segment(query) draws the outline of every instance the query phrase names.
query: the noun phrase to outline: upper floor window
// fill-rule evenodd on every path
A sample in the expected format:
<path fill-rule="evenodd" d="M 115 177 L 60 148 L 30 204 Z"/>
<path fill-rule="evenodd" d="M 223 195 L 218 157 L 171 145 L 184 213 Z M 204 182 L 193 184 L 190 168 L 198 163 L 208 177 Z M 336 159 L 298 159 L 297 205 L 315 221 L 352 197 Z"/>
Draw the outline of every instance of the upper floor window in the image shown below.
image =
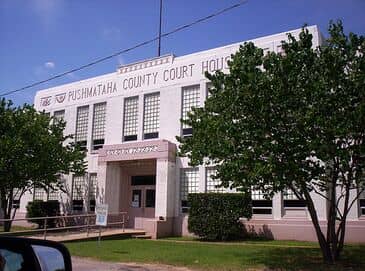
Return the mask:
<path fill-rule="evenodd" d="M 219 186 L 221 183 L 222 182 L 218 179 L 212 177 L 216 175 L 216 169 L 213 167 L 211 167 L 206 169 L 206 190 L 209 194 L 210 192 L 217 193 L 222 193 L 227 192 L 227 189 L 223 187 L 219 187 Z"/>
<path fill-rule="evenodd" d="M 185 213 L 188 211 L 188 194 L 191 193 L 198 193 L 199 191 L 199 169 L 197 168 L 182 168 L 180 174 L 180 195 L 182 212 Z"/>
<path fill-rule="evenodd" d="M 159 132 L 159 126 L 160 104 L 160 95 L 159 93 L 155 93 L 153 94 L 145 95 L 144 100 L 144 113 L 143 134 L 143 138 L 145 139 L 158 138 Z"/>
<path fill-rule="evenodd" d="M 92 141 L 92 149 L 95 150 L 102 148 L 104 144 L 105 131 L 106 113 L 106 103 L 100 103 L 94 105 L 93 114 L 93 120 Z"/>
<path fill-rule="evenodd" d="M 88 126 L 89 106 L 87 106 L 77 107 L 76 131 L 75 134 L 75 139 L 76 143 L 78 143 L 82 149 L 86 149 L 87 147 L 87 142 Z"/>
<path fill-rule="evenodd" d="M 200 105 L 200 86 L 198 85 L 193 85 L 195 86 L 183 87 L 182 90 L 182 119 L 184 120 L 188 119 L 188 112 L 190 112 L 191 111 L 193 107 L 199 107 Z M 191 136 L 193 131 L 192 132 L 192 128 L 188 125 L 183 123 L 182 128 L 182 135 L 185 136 Z"/>
<path fill-rule="evenodd" d="M 65 110 L 58 110 L 60 111 L 55 111 L 53 115 L 54 119 L 54 122 L 57 123 L 62 120 L 64 120 L 65 112 Z"/>
<path fill-rule="evenodd" d="M 124 110 L 123 129 L 123 141 L 126 141 L 137 140 L 138 126 L 138 98 L 137 96 L 135 97 L 130 97 L 125 99 L 124 104 Z"/>
<path fill-rule="evenodd" d="M 283 195 L 284 204 L 284 208 L 304 208 L 306 205 L 304 201 L 297 198 L 295 194 L 292 190 L 286 189 L 288 190 L 284 190 Z"/>
<path fill-rule="evenodd" d="M 252 213 L 255 214 L 272 214 L 272 199 L 269 199 L 266 194 L 259 190 L 255 190 L 253 189 L 251 190 L 252 208 Z"/>

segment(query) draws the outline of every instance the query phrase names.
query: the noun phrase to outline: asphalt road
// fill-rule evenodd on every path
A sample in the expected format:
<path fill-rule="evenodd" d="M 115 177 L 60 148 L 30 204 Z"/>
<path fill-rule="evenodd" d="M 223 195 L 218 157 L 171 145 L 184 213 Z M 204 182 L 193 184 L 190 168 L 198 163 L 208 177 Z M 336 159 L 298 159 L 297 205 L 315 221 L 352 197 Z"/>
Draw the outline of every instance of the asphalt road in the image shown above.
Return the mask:
<path fill-rule="evenodd" d="M 190 269 L 178 267 L 169 266 L 165 265 L 145 264 L 130 263 L 126 264 L 122 263 L 115 263 L 103 262 L 82 258 L 76 257 L 72 257 L 73 270 L 78 271 L 190 271 Z"/>

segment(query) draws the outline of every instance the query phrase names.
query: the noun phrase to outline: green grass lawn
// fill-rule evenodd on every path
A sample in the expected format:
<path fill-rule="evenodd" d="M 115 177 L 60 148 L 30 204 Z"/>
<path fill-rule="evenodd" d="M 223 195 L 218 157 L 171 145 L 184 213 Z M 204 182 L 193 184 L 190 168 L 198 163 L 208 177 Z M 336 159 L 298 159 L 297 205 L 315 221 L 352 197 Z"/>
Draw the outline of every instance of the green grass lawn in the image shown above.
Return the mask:
<path fill-rule="evenodd" d="M 105 261 L 124 262 L 157 263 L 188 267 L 193 269 L 208 270 L 231 270 L 262 269 L 267 268 L 279 270 L 342 270 L 347 267 L 353 267 L 353 270 L 365 270 L 365 245 L 352 245 L 345 248 L 343 260 L 340 264 L 335 267 L 326 266 L 322 262 L 321 254 L 318 246 L 314 243 L 287 241 L 255 241 L 236 243 L 208 243 L 186 239 L 149 240 L 123 239 L 125 240 L 103 240 L 99 246 L 97 241 L 90 241 L 70 243 L 66 244 L 72 255 L 93 258 Z"/>

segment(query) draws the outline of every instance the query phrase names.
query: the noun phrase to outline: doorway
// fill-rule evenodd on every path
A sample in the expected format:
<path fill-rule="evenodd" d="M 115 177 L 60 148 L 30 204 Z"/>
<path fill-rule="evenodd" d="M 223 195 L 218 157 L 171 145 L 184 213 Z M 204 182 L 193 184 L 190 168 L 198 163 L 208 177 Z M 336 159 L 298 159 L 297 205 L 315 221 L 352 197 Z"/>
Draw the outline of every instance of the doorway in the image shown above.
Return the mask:
<path fill-rule="evenodd" d="M 155 218 L 155 203 L 156 179 L 156 175 L 143 175 L 141 176 L 131 176 L 130 202 L 129 211 L 129 223 L 130 227 L 138 229 L 144 228 L 144 220 L 146 219 Z"/>

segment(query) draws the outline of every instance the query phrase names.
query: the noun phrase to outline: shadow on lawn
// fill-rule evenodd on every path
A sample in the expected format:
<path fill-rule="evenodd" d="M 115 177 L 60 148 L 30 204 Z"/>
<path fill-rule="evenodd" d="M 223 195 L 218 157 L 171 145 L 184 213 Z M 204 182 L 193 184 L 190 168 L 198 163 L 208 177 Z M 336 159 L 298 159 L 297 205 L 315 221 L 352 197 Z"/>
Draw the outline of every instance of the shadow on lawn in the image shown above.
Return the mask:
<path fill-rule="evenodd" d="M 319 248 L 306 248 L 284 247 L 272 247 L 269 249 L 261 251 L 256 254 L 255 262 L 268 268 L 271 270 L 334 270 L 365 270 L 365 260 L 363 256 L 365 252 L 365 246 L 352 246 L 350 247 L 346 247 L 341 261 L 335 265 L 328 265 L 323 263 L 322 256 Z"/>

